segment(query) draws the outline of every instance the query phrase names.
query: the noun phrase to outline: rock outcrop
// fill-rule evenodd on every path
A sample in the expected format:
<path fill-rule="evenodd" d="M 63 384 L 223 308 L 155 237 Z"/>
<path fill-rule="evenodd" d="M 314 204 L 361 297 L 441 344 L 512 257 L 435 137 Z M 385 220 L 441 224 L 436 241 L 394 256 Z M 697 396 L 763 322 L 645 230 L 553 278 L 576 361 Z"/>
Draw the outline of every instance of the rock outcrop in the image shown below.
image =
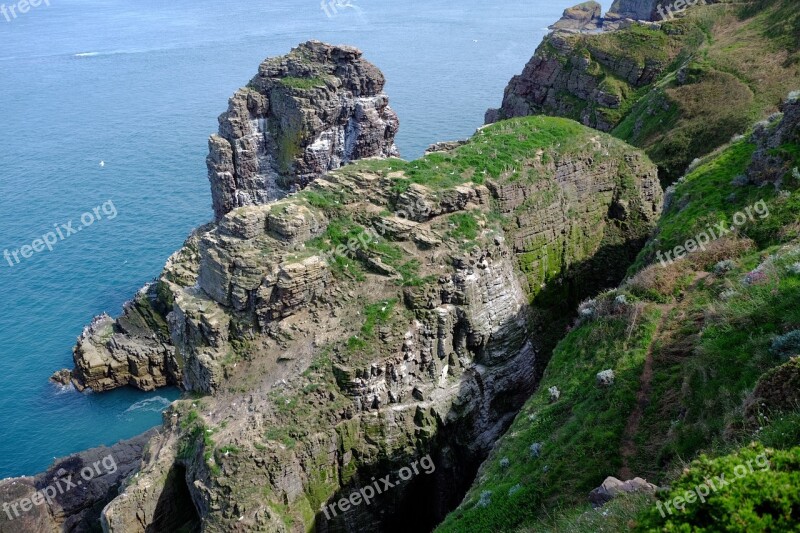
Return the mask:
<path fill-rule="evenodd" d="M 612 476 L 608 476 L 600 486 L 589 493 L 589 501 L 593 506 L 598 507 L 602 506 L 617 497 L 625 494 L 642 493 L 654 494 L 658 490 L 657 486 L 639 477 L 624 482 Z"/>
<path fill-rule="evenodd" d="M 510 118 L 542 114 L 568 117 L 602 131 L 610 131 L 622 118 L 621 110 L 627 97 L 636 90 L 653 83 L 680 51 L 675 42 L 681 39 L 665 35 L 660 29 L 642 26 L 636 37 L 649 52 L 645 55 L 626 44 L 624 30 L 603 32 L 599 34 L 556 31 L 546 36 L 520 75 L 514 76 L 506 87 L 501 108 L 488 110 L 485 118 L 487 124 Z"/>
<path fill-rule="evenodd" d="M 388 531 L 402 514 L 405 527 L 428 529 L 458 503 L 480 464 L 534 388 L 543 347 L 541 331 L 553 326 L 551 298 L 562 304 L 617 281 L 659 215 L 661 195 L 654 166 L 629 146 L 567 120 L 532 117 L 484 128 L 467 142 L 443 145 L 420 161 L 366 161 L 342 168 L 314 181 L 304 190 L 271 204 L 239 207 L 195 234 L 167 271 L 190 275 L 163 274 L 155 293 L 171 309 L 166 319 L 171 351 L 184 388 L 212 395 L 176 403 L 140 477 L 103 511 L 106 530 L 132 532 L 179 525 L 161 520 L 162 502 L 184 501 L 170 508 L 181 524 L 200 519 L 208 528 L 283 531 L 286 518 L 326 531 Z M 397 482 L 390 497 L 333 513 L 320 509 L 427 455 L 436 471 Z M 476 166 L 476 158 L 488 148 L 506 165 Z"/>
<path fill-rule="evenodd" d="M 580 32 L 595 31 L 602 28 L 602 8 L 600 4 L 591 0 L 565 10 L 561 19 L 551 26 L 550 29 L 571 32 Z"/>
<path fill-rule="evenodd" d="M 122 441 L 112 447 L 99 447 L 58 460 L 45 472 L 34 477 L 13 478 L 0 481 L 0 502 L 7 504 L 0 516 L 0 533 L 34 532 L 39 533 L 87 533 L 97 531 L 99 526 L 99 515 L 104 506 L 117 496 L 124 483 L 138 471 L 148 442 L 158 434 L 155 429 L 129 440 Z"/>
<path fill-rule="evenodd" d="M 388 97 L 382 92 L 386 80 L 379 69 L 362 58 L 362 52 L 352 47 L 333 46 L 316 41 L 310 41 L 301 45 L 285 56 L 266 60 L 261 65 L 257 76 L 230 99 L 228 111 L 221 115 L 219 133 L 210 138 L 208 164 L 214 210 L 218 219 L 236 207 L 263 204 L 303 187 L 324 173 L 356 159 L 399 155 L 393 141 L 400 123 L 388 104 Z"/>
<path fill-rule="evenodd" d="M 769 184 L 779 188 L 783 185 L 785 179 L 794 180 L 799 179 L 793 173 L 796 169 L 792 166 L 793 154 L 785 152 L 782 148 L 792 143 L 800 143 L 800 92 L 796 91 L 787 98 L 781 106 L 781 113 L 774 115 L 767 120 L 757 125 L 750 139 L 758 146 L 747 170 L 747 181 L 759 185 Z"/>
<path fill-rule="evenodd" d="M 219 239 L 225 240 L 251 228 L 257 221 L 221 220 L 234 208 L 268 203 L 302 187 L 328 171 L 360 158 L 381 158 L 398 155 L 393 141 L 400 125 L 382 90 L 386 81 L 379 69 L 362 58 L 362 53 L 355 48 L 308 41 L 285 56 L 264 60 L 257 76 L 231 98 L 228 111 L 221 116 L 219 133 L 211 137 L 208 165 L 215 214 L 220 223 Z M 218 237 L 199 238 L 199 230 L 169 262 L 162 276 L 127 303 L 119 320 L 101 315 L 82 333 L 74 350 L 75 368 L 71 375 L 77 388 L 103 391 L 128 385 L 147 391 L 170 384 L 192 389 L 198 372 L 206 371 L 189 365 L 187 380 L 184 384 L 184 356 L 175 353 L 175 346 L 193 353 L 193 361 L 225 357 L 225 324 L 194 322 L 194 306 L 216 305 L 206 294 L 217 296 L 218 303 L 242 309 L 241 290 L 229 296 L 219 294 L 227 288 L 217 275 L 239 279 L 247 273 L 225 272 L 229 265 L 220 264 L 238 253 L 223 250 L 218 258 L 213 250 Z M 303 239 L 320 224 L 311 220 L 306 228 L 302 212 L 269 216 L 269 234 L 279 241 Z M 183 293 L 172 316 L 176 286 L 192 286 L 197 281 L 207 289 L 196 294 Z M 202 270 L 199 261 L 201 247 L 206 252 Z M 214 376 L 202 376 L 202 383 L 214 383 Z M 197 352 L 198 338 L 204 339 L 202 353 Z M 66 373 L 53 377 L 64 382 Z M 173 323 L 167 324 L 169 314 Z"/>
<path fill-rule="evenodd" d="M 658 11 L 658 7 L 663 4 L 668 4 L 668 1 L 656 0 L 614 0 L 605 18 L 612 20 L 623 19 L 629 19 L 641 21 L 653 21 L 662 19 Z M 688 2 L 683 2 L 693 5 L 699 2 L 706 3 L 706 0 L 691 0 Z"/>
<path fill-rule="evenodd" d="M 173 309 L 176 292 L 180 287 L 189 287 L 197 282 L 199 267 L 198 236 L 207 226 L 197 230 L 186 242 L 181 250 L 170 257 L 159 279 L 141 289 L 134 298 L 124 305 L 122 315 L 115 319 L 106 314 L 98 316 L 84 329 L 73 350 L 74 368 L 69 374 L 72 382 L 78 390 L 82 391 L 88 388 L 100 392 L 124 386 L 130 386 L 147 391 L 168 385 L 182 386 L 183 378 L 182 362 L 175 350 L 167 318 Z M 68 372 L 59 371 L 50 379 L 63 383 Z"/>

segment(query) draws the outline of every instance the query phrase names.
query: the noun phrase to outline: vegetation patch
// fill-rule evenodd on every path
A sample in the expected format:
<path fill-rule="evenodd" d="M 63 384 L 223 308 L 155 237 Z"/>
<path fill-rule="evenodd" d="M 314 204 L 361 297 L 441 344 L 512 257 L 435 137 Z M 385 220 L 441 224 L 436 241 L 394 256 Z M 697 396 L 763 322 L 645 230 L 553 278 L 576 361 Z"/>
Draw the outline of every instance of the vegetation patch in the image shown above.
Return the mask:
<path fill-rule="evenodd" d="M 323 87 L 327 84 L 324 79 L 317 77 L 306 78 L 296 77 L 285 77 L 278 80 L 284 86 L 295 89 L 308 90 L 317 87 Z"/>
<path fill-rule="evenodd" d="M 620 445 L 627 420 L 634 407 L 642 367 L 659 318 L 659 311 L 653 308 L 636 312 L 626 305 L 617 312 L 595 318 L 572 332 L 558 345 L 548 366 L 538 390 L 526 404 L 503 439 L 484 465 L 481 480 L 467 496 L 464 505 L 449 515 L 437 532 L 477 532 L 511 531 L 538 523 L 550 510 L 584 503 L 589 492 L 620 467 Z M 597 385 L 597 372 L 613 369 L 616 377 L 614 385 L 608 388 Z M 553 401 L 551 387 L 558 391 L 558 399 Z"/>
<path fill-rule="evenodd" d="M 667 494 L 658 496 L 662 505 L 652 507 L 644 514 L 636 530 L 645 532 L 720 531 L 747 533 L 758 531 L 796 531 L 800 518 L 800 463 L 800 447 L 782 451 L 754 445 L 725 456 L 714 458 L 703 456 L 696 460 L 672 486 Z M 664 508 L 669 501 L 674 506 L 676 501 L 682 509 Z M 701 500 L 699 494 L 705 494 Z"/>

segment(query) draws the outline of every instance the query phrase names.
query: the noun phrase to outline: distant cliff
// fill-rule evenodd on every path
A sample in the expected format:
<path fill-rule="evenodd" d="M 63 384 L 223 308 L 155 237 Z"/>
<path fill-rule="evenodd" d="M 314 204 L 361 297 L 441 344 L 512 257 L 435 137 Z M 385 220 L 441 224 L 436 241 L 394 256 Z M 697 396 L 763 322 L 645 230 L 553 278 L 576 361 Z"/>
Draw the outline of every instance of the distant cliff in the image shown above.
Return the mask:
<path fill-rule="evenodd" d="M 588 1 L 566 11 L 563 20 L 552 27 L 557 30 L 545 37 L 520 75 L 514 76 L 506 88 L 500 108 L 487 111 L 486 123 L 514 117 L 542 114 L 572 118 L 584 124 L 605 131 L 644 149 L 658 166 L 664 186 L 676 180 L 693 160 L 728 142 L 735 135 L 744 133 L 755 120 L 769 117 L 800 75 L 800 31 L 795 2 L 788 0 L 763 0 L 746 4 L 731 2 L 658 2 L 651 0 L 617 0 L 603 17 L 596 16 L 597 4 Z"/>

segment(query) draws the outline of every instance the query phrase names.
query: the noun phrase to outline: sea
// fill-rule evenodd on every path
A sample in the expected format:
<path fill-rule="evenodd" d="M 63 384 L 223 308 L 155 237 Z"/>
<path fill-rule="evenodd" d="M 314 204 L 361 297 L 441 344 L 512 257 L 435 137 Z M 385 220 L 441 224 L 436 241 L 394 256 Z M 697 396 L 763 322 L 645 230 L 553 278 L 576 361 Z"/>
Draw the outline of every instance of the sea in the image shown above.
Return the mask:
<path fill-rule="evenodd" d="M 548 29 L 575 0 L 245 0 L 41 0 L 36 7 L 5 0 L 0 12 L 0 239 L 0 443 L 0 478 L 34 474 L 47 468 L 56 457 L 129 438 L 161 423 L 161 412 L 181 394 L 174 388 L 145 393 L 131 389 L 85 394 L 47 382 L 53 371 L 72 366 L 72 348 L 83 327 L 103 311 L 115 316 L 140 287 L 157 276 L 168 256 L 180 246 L 191 230 L 213 218 L 205 164 L 208 136 L 217 130 L 217 116 L 226 109 L 228 98 L 256 74 L 259 63 L 310 39 L 359 47 L 387 76 L 386 92 L 402 123 L 397 143 L 404 159 L 416 159 L 433 142 L 467 138 L 482 124 L 485 109 L 499 106 L 507 81 L 524 67 Z"/>

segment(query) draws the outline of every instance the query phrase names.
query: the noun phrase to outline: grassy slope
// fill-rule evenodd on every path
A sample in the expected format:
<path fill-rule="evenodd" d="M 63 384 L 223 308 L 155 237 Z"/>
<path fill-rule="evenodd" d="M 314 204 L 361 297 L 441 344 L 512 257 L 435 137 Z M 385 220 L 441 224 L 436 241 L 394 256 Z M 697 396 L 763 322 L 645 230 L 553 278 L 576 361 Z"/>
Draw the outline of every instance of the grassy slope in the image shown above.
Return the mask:
<path fill-rule="evenodd" d="M 690 9 L 685 17 L 665 22 L 661 32 L 636 26 L 616 33 L 585 36 L 574 54 L 598 58 L 609 56 L 642 65 L 646 62 L 664 65 L 663 73 L 651 84 L 637 88 L 616 76 L 595 60 L 592 65 L 604 91 L 621 97 L 622 103 L 618 108 L 597 107 L 591 112 L 604 115 L 604 121 L 616 125 L 613 135 L 645 150 L 661 170 L 662 182 L 669 184 L 679 177 L 691 161 L 726 143 L 735 135 L 743 132 L 751 124 L 775 111 L 779 101 L 791 91 L 800 87 L 800 13 L 794 0 L 763 0 L 754 2 L 727 2 Z M 573 118 L 579 119 L 587 106 L 587 102 L 573 102 Z"/>
<path fill-rule="evenodd" d="M 640 317 L 633 326 L 630 314 L 617 311 L 610 295 L 599 298 L 605 311 L 568 334 L 556 350 L 539 391 L 530 400 L 484 466 L 479 477 L 461 507 L 440 526 L 439 531 L 589 531 L 630 529 L 638 523 L 643 530 L 680 527 L 678 523 L 664 524 L 652 512 L 652 502 L 643 497 L 621 500 L 601 512 L 588 509 L 586 494 L 608 475 L 620 476 L 623 429 L 634 406 L 633 394 L 638 390 L 644 352 L 651 350 L 654 368 L 651 389 L 643 418 L 633 436 L 634 452 L 627 464 L 634 474 L 662 484 L 674 483 L 688 462 L 705 452 L 717 456 L 732 453 L 753 440 L 784 450 L 800 444 L 800 405 L 787 406 L 785 413 L 763 413 L 760 431 L 744 418 L 744 402 L 760 377 L 786 361 L 770 350 L 775 337 L 800 329 L 800 251 L 797 222 L 800 218 L 800 182 L 788 179 L 783 191 L 730 184 L 746 167 L 754 148 L 749 142 L 740 140 L 696 168 L 676 188 L 671 207 L 664 213 L 654 241 L 642 252 L 631 280 L 620 289 L 629 303 L 641 306 Z M 721 240 L 708 250 L 664 268 L 651 264 L 655 249 L 667 249 L 692 237 L 712 223 L 732 220 L 733 214 L 762 199 L 769 208 L 769 216 L 748 221 L 738 238 Z M 594 380 L 595 373 L 608 367 L 618 370 L 614 390 L 599 389 Z M 748 506 L 740 531 L 763 526 L 762 517 Z M 723 490 L 707 509 L 736 506 L 736 500 Z M 782 501 L 756 509 L 766 517 L 774 506 L 792 514 L 792 502 Z M 695 469 L 722 468 L 731 461 L 721 458 L 718 464 L 697 463 L 683 475 L 691 476 Z M 555 384 L 563 391 L 560 401 L 550 405 L 547 388 Z M 541 457 L 532 459 L 529 447 L 534 441 L 543 443 Z M 753 502 L 764 494 L 743 490 L 737 497 Z M 758 283 L 743 283 L 746 276 L 759 269 Z M 725 269 L 714 271 L 714 264 L 723 259 L 730 260 Z M 779 474 L 762 478 L 785 484 Z M 797 153 L 797 146 L 788 146 L 783 153 Z M 684 520 L 700 520 L 693 511 Z M 784 459 L 791 472 L 793 458 Z M 664 317 L 655 330 L 659 312 Z M 755 488 L 770 486 L 765 480 Z"/>
<path fill-rule="evenodd" d="M 625 427 L 625 421 L 635 405 L 638 378 L 659 317 L 657 308 L 643 309 L 627 305 L 625 311 L 600 318 L 568 335 L 553 355 L 538 392 L 530 399 L 479 474 L 479 482 L 467 496 L 464 504 L 438 530 L 445 532 L 473 532 L 510 531 L 548 509 L 578 504 L 607 474 L 620 468 L 619 446 Z M 600 387 L 595 382 L 597 372 L 613 368 L 619 384 L 609 388 Z M 548 387 L 556 386 L 562 392 L 559 400 L 551 404 Z M 541 453 L 537 458 L 530 447 L 541 442 Z M 488 499 L 488 505 L 480 504 L 481 498 Z M 637 325 L 631 328 L 635 316 Z"/>
<path fill-rule="evenodd" d="M 630 92 L 632 97 L 626 99 L 618 116 L 619 120 L 613 134 L 635 145 L 644 148 L 661 169 L 663 181 L 668 184 L 678 178 L 691 161 L 726 143 L 735 135 L 741 133 L 753 122 L 774 112 L 779 101 L 790 91 L 800 87 L 800 55 L 797 36 L 800 23 L 800 11 L 793 0 L 771 0 L 743 4 L 739 2 L 710 5 L 690 10 L 687 17 L 679 22 L 669 22 L 685 35 L 682 41 L 683 49 L 669 69 L 645 91 Z"/>

